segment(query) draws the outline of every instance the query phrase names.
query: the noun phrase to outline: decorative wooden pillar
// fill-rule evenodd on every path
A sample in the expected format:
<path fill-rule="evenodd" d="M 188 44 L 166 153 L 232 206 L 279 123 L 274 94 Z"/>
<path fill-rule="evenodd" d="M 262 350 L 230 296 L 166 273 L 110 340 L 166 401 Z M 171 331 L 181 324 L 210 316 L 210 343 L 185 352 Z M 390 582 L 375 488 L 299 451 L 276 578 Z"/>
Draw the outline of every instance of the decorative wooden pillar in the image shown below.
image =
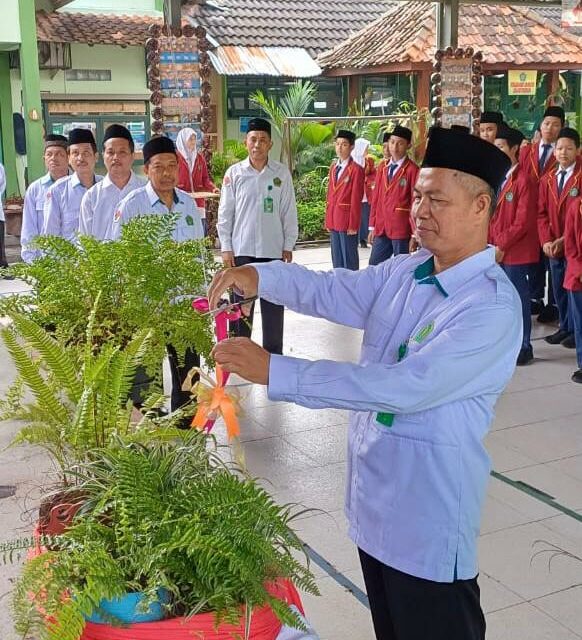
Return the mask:
<path fill-rule="evenodd" d="M 426 137 L 427 131 L 425 114 L 430 113 L 430 97 L 431 75 L 431 68 L 423 69 L 417 72 L 416 108 L 419 119 L 419 124 L 418 139 L 416 142 L 416 157 L 423 156 L 426 146 Z"/>
<path fill-rule="evenodd" d="M 355 103 L 359 108 L 360 101 L 362 97 L 361 90 L 361 76 L 349 76 L 348 81 L 348 113 Z"/>
<path fill-rule="evenodd" d="M 559 70 L 555 69 L 548 73 L 547 78 L 547 86 L 548 94 L 546 100 L 547 106 L 553 105 L 555 101 L 554 102 L 554 97 L 558 92 L 560 88 L 560 74 Z"/>

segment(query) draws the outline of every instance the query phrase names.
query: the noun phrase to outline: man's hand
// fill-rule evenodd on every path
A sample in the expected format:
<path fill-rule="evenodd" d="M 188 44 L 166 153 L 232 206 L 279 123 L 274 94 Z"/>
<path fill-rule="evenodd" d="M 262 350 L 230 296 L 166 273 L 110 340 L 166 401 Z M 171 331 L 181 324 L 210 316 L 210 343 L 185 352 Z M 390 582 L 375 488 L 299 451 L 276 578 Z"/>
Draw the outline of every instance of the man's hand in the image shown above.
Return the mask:
<path fill-rule="evenodd" d="M 208 292 L 209 307 L 211 310 L 216 309 L 219 302 L 223 294 L 230 289 L 234 288 L 236 293 L 240 295 L 244 298 L 252 297 L 258 295 L 258 287 L 259 279 L 257 270 L 252 265 L 246 265 L 241 267 L 229 268 L 217 273 L 214 277 Z"/>
<path fill-rule="evenodd" d="M 358 232 L 358 230 L 350 229 L 347 230 L 347 235 L 350 236 L 356 235 Z"/>
<path fill-rule="evenodd" d="M 234 373 L 251 382 L 263 385 L 267 385 L 269 381 L 270 353 L 248 338 L 238 337 L 221 341 L 214 347 L 212 354 L 216 362 L 227 372 Z"/>
<path fill-rule="evenodd" d="M 552 257 L 559 258 L 563 256 L 564 252 L 564 238 L 562 237 L 555 240 L 552 244 Z"/>
<path fill-rule="evenodd" d="M 235 267 L 234 253 L 231 251 L 226 251 L 221 253 L 222 260 L 225 267 L 230 268 Z"/>
<path fill-rule="evenodd" d="M 282 257 L 284 262 L 287 263 L 291 263 L 293 258 L 293 252 L 291 251 L 283 251 Z"/>
<path fill-rule="evenodd" d="M 496 246 L 495 249 L 495 259 L 497 263 L 501 263 L 504 257 L 505 253 L 505 252 L 500 249 L 500 248 Z"/>
<path fill-rule="evenodd" d="M 553 257 L 552 253 L 553 247 L 553 242 L 545 242 L 542 248 L 544 254 L 548 257 Z"/>
<path fill-rule="evenodd" d="M 372 245 L 374 240 L 374 231 L 372 230 L 370 230 L 367 239 L 368 244 Z"/>

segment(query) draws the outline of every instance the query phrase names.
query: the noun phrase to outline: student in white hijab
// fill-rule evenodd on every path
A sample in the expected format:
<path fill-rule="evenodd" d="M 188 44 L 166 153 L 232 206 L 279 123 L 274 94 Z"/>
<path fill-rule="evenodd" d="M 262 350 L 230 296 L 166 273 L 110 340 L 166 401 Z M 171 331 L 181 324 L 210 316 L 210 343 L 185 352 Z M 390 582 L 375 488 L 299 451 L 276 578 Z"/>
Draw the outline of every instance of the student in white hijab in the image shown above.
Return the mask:
<path fill-rule="evenodd" d="M 373 158 L 367 155 L 370 143 L 366 138 L 356 138 L 354 148 L 351 153 L 353 160 L 365 169 L 365 185 L 362 205 L 361 222 L 359 232 L 359 239 L 360 247 L 367 248 L 368 229 L 370 210 L 370 203 L 374 187 L 375 175 L 375 166 Z"/>
<path fill-rule="evenodd" d="M 180 130 L 177 137 L 176 142 L 178 161 L 178 178 L 177 187 L 189 193 L 200 192 L 209 192 L 218 193 L 219 191 L 210 178 L 206 162 L 202 154 L 197 151 L 197 135 L 195 130 L 187 127 Z M 202 220 L 205 236 L 207 233 L 207 228 L 204 198 L 196 198 L 196 204 Z"/>

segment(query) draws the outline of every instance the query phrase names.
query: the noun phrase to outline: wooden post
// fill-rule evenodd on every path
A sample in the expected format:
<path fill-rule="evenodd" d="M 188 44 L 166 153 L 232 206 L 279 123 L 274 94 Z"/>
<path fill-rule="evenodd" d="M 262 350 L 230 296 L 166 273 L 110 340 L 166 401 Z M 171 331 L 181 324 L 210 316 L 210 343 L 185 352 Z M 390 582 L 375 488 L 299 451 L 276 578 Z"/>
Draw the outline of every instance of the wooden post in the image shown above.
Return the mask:
<path fill-rule="evenodd" d="M 547 106 L 553 105 L 554 101 L 553 96 L 559 91 L 560 87 L 560 75 L 559 70 L 555 69 L 548 73 L 547 79 L 547 83 L 548 93 L 546 101 Z"/>
<path fill-rule="evenodd" d="M 359 105 L 362 95 L 361 94 L 361 76 L 349 76 L 348 83 L 348 113 L 354 104 Z"/>
<path fill-rule="evenodd" d="M 420 114 L 426 110 L 430 111 L 430 85 L 431 69 L 427 68 L 417 72 L 417 80 L 416 103 L 417 113 Z M 415 144 L 417 152 L 415 155 L 423 155 L 426 147 L 426 136 L 427 132 L 426 125 L 426 120 L 423 118 L 419 120 L 419 126 L 418 139 Z"/>

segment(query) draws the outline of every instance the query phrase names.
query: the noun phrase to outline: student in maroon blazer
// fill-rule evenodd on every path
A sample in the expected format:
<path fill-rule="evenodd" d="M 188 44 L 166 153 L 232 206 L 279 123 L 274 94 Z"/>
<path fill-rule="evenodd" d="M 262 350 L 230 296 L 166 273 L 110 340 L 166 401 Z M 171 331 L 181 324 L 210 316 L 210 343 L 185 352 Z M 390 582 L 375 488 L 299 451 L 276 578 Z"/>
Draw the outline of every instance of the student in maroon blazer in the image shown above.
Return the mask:
<path fill-rule="evenodd" d="M 564 248 L 566 263 L 566 269 L 564 287 L 568 292 L 569 307 L 573 324 L 575 339 L 578 370 L 573 373 L 571 380 L 577 383 L 582 383 L 582 198 L 579 198 L 579 208 L 573 206 L 568 209 L 565 225 Z"/>
<path fill-rule="evenodd" d="M 375 191 L 371 209 L 369 242 L 373 242 L 369 265 L 377 265 L 395 255 L 408 253 L 410 240 L 412 233 L 411 210 L 413 198 L 413 190 L 418 176 L 419 168 L 407 155 L 411 145 L 412 131 L 398 124 L 391 133 L 388 143 L 390 154 L 390 161 L 382 166 L 377 172 Z"/>
<path fill-rule="evenodd" d="M 538 201 L 538 233 L 543 252 L 549 260 L 553 289 L 559 315 L 559 331 L 545 338 L 549 344 L 560 344 L 569 348 L 575 348 L 572 322 L 568 308 L 568 296 L 563 286 L 566 268 L 566 260 L 564 256 L 564 240 L 565 222 L 569 209 L 577 208 L 582 188 L 582 161 L 578 156 L 580 137 L 576 130 L 567 127 L 560 130 L 554 154 L 559 164 L 556 168 L 543 176 L 540 182 Z"/>
<path fill-rule="evenodd" d="M 490 224 L 489 241 L 496 247 L 496 258 L 519 293 L 522 305 L 523 325 L 523 343 L 517 359 L 517 365 L 525 365 L 533 360 L 533 349 L 531 343 L 531 299 L 529 278 L 539 259 L 539 245 L 536 210 L 537 204 L 537 186 L 533 185 L 531 179 L 518 162 L 519 149 L 524 137 L 522 133 L 505 125 L 499 125 L 496 135 L 495 145 L 509 157 L 512 163 L 498 197 L 496 207 Z"/>
<path fill-rule="evenodd" d="M 331 241 L 332 264 L 334 268 L 346 268 L 352 270 L 359 270 L 358 243 L 358 234 L 361 217 L 361 207 L 364 191 L 364 168 L 357 164 L 351 156 L 355 141 L 355 134 L 346 130 L 338 130 L 335 143 L 337 158 L 330 167 L 326 207 L 326 228 L 330 231 Z"/>
<path fill-rule="evenodd" d="M 556 161 L 554 153 L 558 134 L 565 124 L 565 111 L 559 106 L 550 106 L 545 111 L 539 127 L 539 140 L 523 147 L 520 151 L 519 161 L 520 165 L 530 176 L 535 185 L 539 187 L 540 179 L 555 167 Z M 537 268 L 532 276 L 532 289 L 533 309 L 534 313 L 539 313 L 538 320 L 542 322 L 554 322 L 558 317 L 558 313 L 553 296 L 551 278 L 548 289 L 548 304 L 545 308 L 543 300 L 546 286 L 546 274 L 548 270 L 548 259 L 541 253 Z"/>

